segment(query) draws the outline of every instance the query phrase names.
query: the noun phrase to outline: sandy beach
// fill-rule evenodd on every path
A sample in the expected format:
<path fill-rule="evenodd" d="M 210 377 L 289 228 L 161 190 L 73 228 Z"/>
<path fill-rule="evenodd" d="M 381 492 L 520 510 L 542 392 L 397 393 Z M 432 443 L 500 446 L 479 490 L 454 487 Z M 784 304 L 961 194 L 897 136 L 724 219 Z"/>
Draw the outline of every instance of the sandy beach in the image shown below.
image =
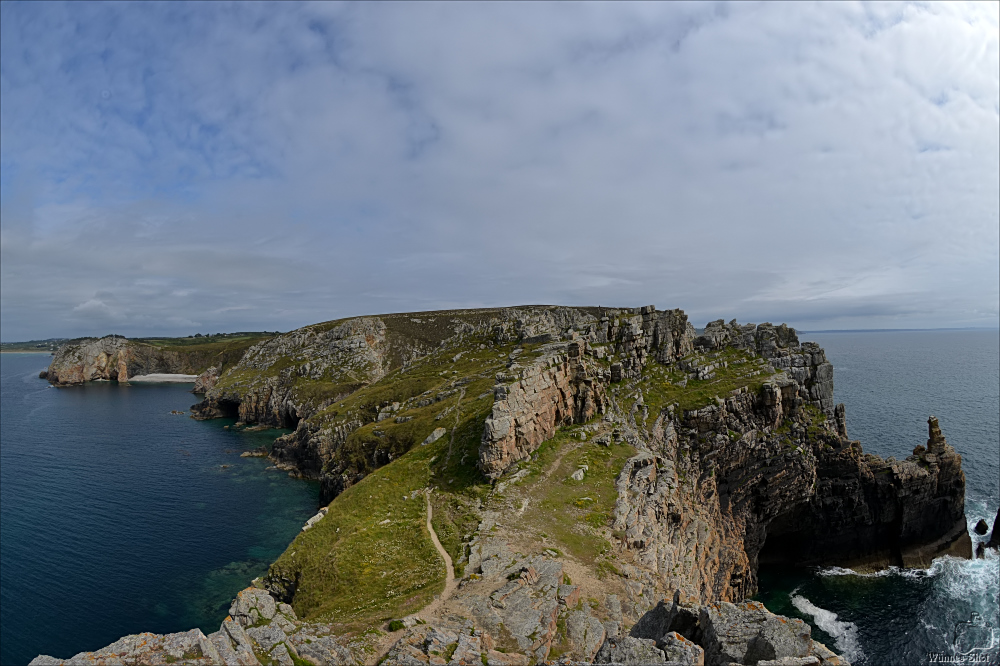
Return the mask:
<path fill-rule="evenodd" d="M 159 374 L 138 375 L 127 379 L 131 383 L 141 383 L 145 382 L 152 383 L 194 383 L 199 375 L 175 374 L 157 373 Z"/>

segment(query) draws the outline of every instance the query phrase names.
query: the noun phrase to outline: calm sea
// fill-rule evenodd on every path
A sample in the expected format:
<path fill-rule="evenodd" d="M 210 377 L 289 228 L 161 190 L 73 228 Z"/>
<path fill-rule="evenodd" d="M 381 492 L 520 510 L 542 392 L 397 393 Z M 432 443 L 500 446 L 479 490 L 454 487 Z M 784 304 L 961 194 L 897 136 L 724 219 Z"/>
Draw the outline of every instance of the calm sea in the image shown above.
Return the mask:
<path fill-rule="evenodd" d="M 62 657 L 101 647 L 128 633 L 217 629 L 232 596 L 278 556 L 316 506 L 317 487 L 266 469 L 266 460 L 238 457 L 239 452 L 272 440 L 276 432 L 238 433 L 222 429 L 225 421 L 197 422 L 169 411 L 186 409 L 194 400 L 185 387 L 100 384 L 70 389 L 52 389 L 36 375 L 48 362 L 48 356 L 3 355 L 0 433 L 2 464 L 2 573 L 1 664 L 22 664 L 40 652 Z M 967 513 L 971 527 L 980 516 L 992 523 L 1000 498 L 1000 333 L 973 331 L 806 333 L 801 339 L 820 342 L 835 367 L 835 399 L 846 404 L 849 434 L 873 454 L 903 458 L 926 440 L 926 416 L 937 415 L 948 441 L 962 454 L 967 478 Z M 760 599 L 774 611 L 801 618 L 814 626 L 814 636 L 861 665 L 927 664 L 931 654 L 956 655 L 984 634 L 965 625 L 974 611 L 994 628 L 999 627 L 1000 560 L 992 554 L 987 560 L 969 561 L 942 558 L 926 571 L 890 571 L 864 576 L 842 569 L 762 570 Z"/>
<path fill-rule="evenodd" d="M 1000 331 L 916 331 L 882 332 L 803 333 L 799 339 L 818 341 L 835 367 L 835 400 L 845 404 L 849 437 L 860 440 L 865 452 L 902 459 L 927 440 L 927 416 L 936 415 L 948 441 L 962 456 L 967 483 L 966 512 L 974 544 L 986 539 L 973 533 L 974 522 L 984 517 L 991 526 L 1000 501 Z M 810 622 L 814 637 L 847 656 L 855 666 L 904 666 L 945 662 L 943 658 L 964 658 L 963 663 L 1000 663 L 1000 560 L 991 550 L 986 560 L 968 561 L 939 557 L 928 570 L 890 570 L 871 575 L 858 575 L 847 569 L 761 570 L 761 599 L 770 610 Z M 969 625 L 974 612 L 979 614 L 978 626 Z M 989 662 L 972 661 L 988 654 Z"/>
<path fill-rule="evenodd" d="M 50 356 L 2 354 L 0 358 L 0 665 L 24 664 L 40 653 L 66 658 L 80 651 L 98 649 L 127 634 L 149 631 L 163 634 L 198 627 L 207 632 L 217 630 L 234 595 L 278 557 L 318 505 L 318 486 L 269 469 L 267 459 L 239 457 L 241 452 L 272 441 L 277 432 L 236 432 L 222 428 L 228 421 L 198 422 L 170 410 L 185 410 L 196 401 L 188 385 L 119 385 L 105 382 L 64 389 L 51 388 L 37 373 L 50 362 Z"/>

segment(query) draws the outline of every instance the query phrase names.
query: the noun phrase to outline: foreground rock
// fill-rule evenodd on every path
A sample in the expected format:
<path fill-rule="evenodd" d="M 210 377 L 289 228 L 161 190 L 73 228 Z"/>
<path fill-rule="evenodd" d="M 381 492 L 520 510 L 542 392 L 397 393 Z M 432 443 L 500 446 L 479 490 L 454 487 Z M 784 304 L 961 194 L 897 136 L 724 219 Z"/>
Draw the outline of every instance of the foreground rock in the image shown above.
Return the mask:
<path fill-rule="evenodd" d="M 561 599 L 566 590 L 549 594 L 553 574 L 562 571 L 558 562 L 537 557 L 533 561 L 543 573 L 520 578 L 534 581 L 512 586 L 501 576 L 490 576 L 479 585 L 503 584 L 477 613 L 499 611 L 510 625 L 458 617 L 425 623 L 409 622 L 384 655 L 376 651 L 372 633 L 365 637 L 333 634 L 329 625 L 299 621 L 290 607 L 277 602 L 264 591 L 251 587 L 240 592 L 219 630 L 206 636 L 198 630 L 166 635 L 142 634 L 127 636 L 100 650 L 78 654 L 66 660 L 40 655 L 29 666 L 121 665 L 156 666 L 167 664 L 254 666 L 261 664 L 292 665 L 297 662 L 349 666 L 376 662 L 389 666 L 428 664 L 515 666 L 546 663 L 641 664 L 671 664 L 675 666 L 726 666 L 730 664 L 796 664 L 800 666 L 848 666 L 848 662 L 811 638 L 808 624 L 773 614 L 758 603 L 685 606 L 675 597 L 672 602 L 662 601 L 639 620 L 629 635 L 619 635 L 596 619 L 607 609 L 585 607 L 584 611 L 574 610 L 566 604 L 538 604 L 537 598 Z M 512 587 L 529 589 L 528 603 L 520 602 L 509 593 Z M 468 592 L 469 603 L 475 608 L 477 593 Z M 556 657 L 552 648 L 557 643 L 564 648 Z M 512 634 L 521 644 L 510 644 Z M 541 622 L 533 614 L 540 611 Z"/>
<path fill-rule="evenodd" d="M 363 656 L 366 645 L 362 642 L 352 642 L 331 635 L 329 626 L 300 623 L 289 605 L 278 603 L 264 591 L 251 587 L 240 592 L 230 608 L 230 615 L 223 622 L 219 630 L 206 636 L 198 629 L 169 635 L 141 634 L 126 637 L 98 651 L 80 653 L 64 660 L 42 655 L 31 661 L 29 666 L 74 666 L 85 664 L 96 666 L 157 666 L 168 664 L 247 666 L 270 664 L 293 666 L 295 659 L 304 659 L 319 665 L 334 664 L 349 666 L 365 662 Z"/>

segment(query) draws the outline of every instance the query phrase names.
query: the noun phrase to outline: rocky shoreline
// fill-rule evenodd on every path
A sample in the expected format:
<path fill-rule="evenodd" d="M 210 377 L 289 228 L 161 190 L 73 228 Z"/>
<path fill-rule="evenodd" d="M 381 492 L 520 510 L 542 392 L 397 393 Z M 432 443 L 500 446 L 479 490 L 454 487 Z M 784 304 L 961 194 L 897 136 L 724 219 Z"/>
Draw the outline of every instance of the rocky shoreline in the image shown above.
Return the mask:
<path fill-rule="evenodd" d="M 794 330 L 781 326 L 712 322 L 698 335 L 680 310 L 534 307 L 365 317 L 313 326 L 259 343 L 222 371 L 210 367 L 197 379 L 206 399 L 191 409 L 198 418 L 234 416 L 244 423 L 295 428 L 275 442 L 270 458 L 289 473 L 320 480 L 325 506 L 256 587 L 241 592 L 219 632 L 136 636 L 66 661 L 41 656 L 31 663 L 422 664 L 647 663 L 830 666 L 847 662 L 810 637 L 809 627 L 746 600 L 756 593 L 759 563 L 832 564 L 868 570 L 892 566 L 926 568 L 935 556 L 973 557 L 964 511 L 965 480 L 960 457 L 930 416 L 927 441 L 902 460 L 872 456 L 848 436 L 845 409 L 833 403 L 833 369 L 819 345 L 799 342 Z M 388 483 L 397 460 L 428 476 L 401 478 L 415 489 L 433 486 L 444 513 L 437 526 L 456 566 L 457 588 L 421 612 L 430 592 L 376 607 L 401 611 L 392 623 L 372 612 L 317 611 L 317 602 L 355 582 L 360 596 L 375 570 L 351 571 L 339 588 L 306 553 L 336 553 L 347 530 L 366 532 L 365 548 L 393 548 L 378 526 L 392 523 L 400 499 L 383 502 L 387 519 L 349 528 L 358 498 Z M 106 368 L 130 356 L 104 339 L 90 349 L 56 354 L 49 381 L 101 374 L 73 368 Z M 443 583 L 444 575 L 413 587 L 428 590 Z"/>

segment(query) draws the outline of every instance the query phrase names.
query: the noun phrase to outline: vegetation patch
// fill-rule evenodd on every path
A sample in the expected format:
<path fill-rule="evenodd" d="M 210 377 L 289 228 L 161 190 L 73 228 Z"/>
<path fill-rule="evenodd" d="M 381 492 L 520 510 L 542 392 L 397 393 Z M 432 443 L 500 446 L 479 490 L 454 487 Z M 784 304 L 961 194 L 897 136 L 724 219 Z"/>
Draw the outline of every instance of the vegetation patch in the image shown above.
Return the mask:
<path fill-rule="evenodd" d="M 579 441 L 580 426 L 560 428 L 554 437 L 543 444 L 526 466 L 530 471 L 524 483 L 529 505 L 520 520 L 521 528 L 536 533 L 545 533 L 555 548 L 560 548 L 583 563 L 593 565 L 600 554 L 606 551 L 609 545 L 603 532 L 609 525 L 617 496 L 615 481 L 626 460 L 635 454 L 635 447 L 623 442 L 606 446 L 590 441 Z M 588 467 L 580 482 L 570 476 L 584 465 Z"/>
<path fill-rule="evenodd" d="M 377 470 L 344 492 L 330 505 L 327 515 L 310 530 L 300 533 L 270 569 L 270 579 L 298 580 L 292 605 L 300 618 L 335 622 L 362 628 L 384 617 L 401 616 L 417 611 L 444 589 L 445 566 L 434 547 L 426 527 L 426 506 L 422 491 L 430 481 L 430 460 L 441 453 L 441 441 L 418 448 L 402 458 Z"/>
<path fill-rule="evenodd" d="M 715 364 L 714 377 L 702 380 L 691 379 L 681 370 L 675 367 L 667 367 L 655 362 L 649 363 L 643 373 L 643 377 L 635 386 L 642 392 L 643 400 L 647 408 L 646 427 L 650 427 L 665 407 L 676 403 L 680 410 L 696 410 L 711 404 L 716 397 L 724 398 L 736 389 L 745 388 L 754 393 L 759 391 L 764 382 L 775 374 L 766 370 L 762 360 L 748 351 L 730 347 L 711 354 L 687 357 L 688 363 L 697 359 L 701 365 Z"/>

